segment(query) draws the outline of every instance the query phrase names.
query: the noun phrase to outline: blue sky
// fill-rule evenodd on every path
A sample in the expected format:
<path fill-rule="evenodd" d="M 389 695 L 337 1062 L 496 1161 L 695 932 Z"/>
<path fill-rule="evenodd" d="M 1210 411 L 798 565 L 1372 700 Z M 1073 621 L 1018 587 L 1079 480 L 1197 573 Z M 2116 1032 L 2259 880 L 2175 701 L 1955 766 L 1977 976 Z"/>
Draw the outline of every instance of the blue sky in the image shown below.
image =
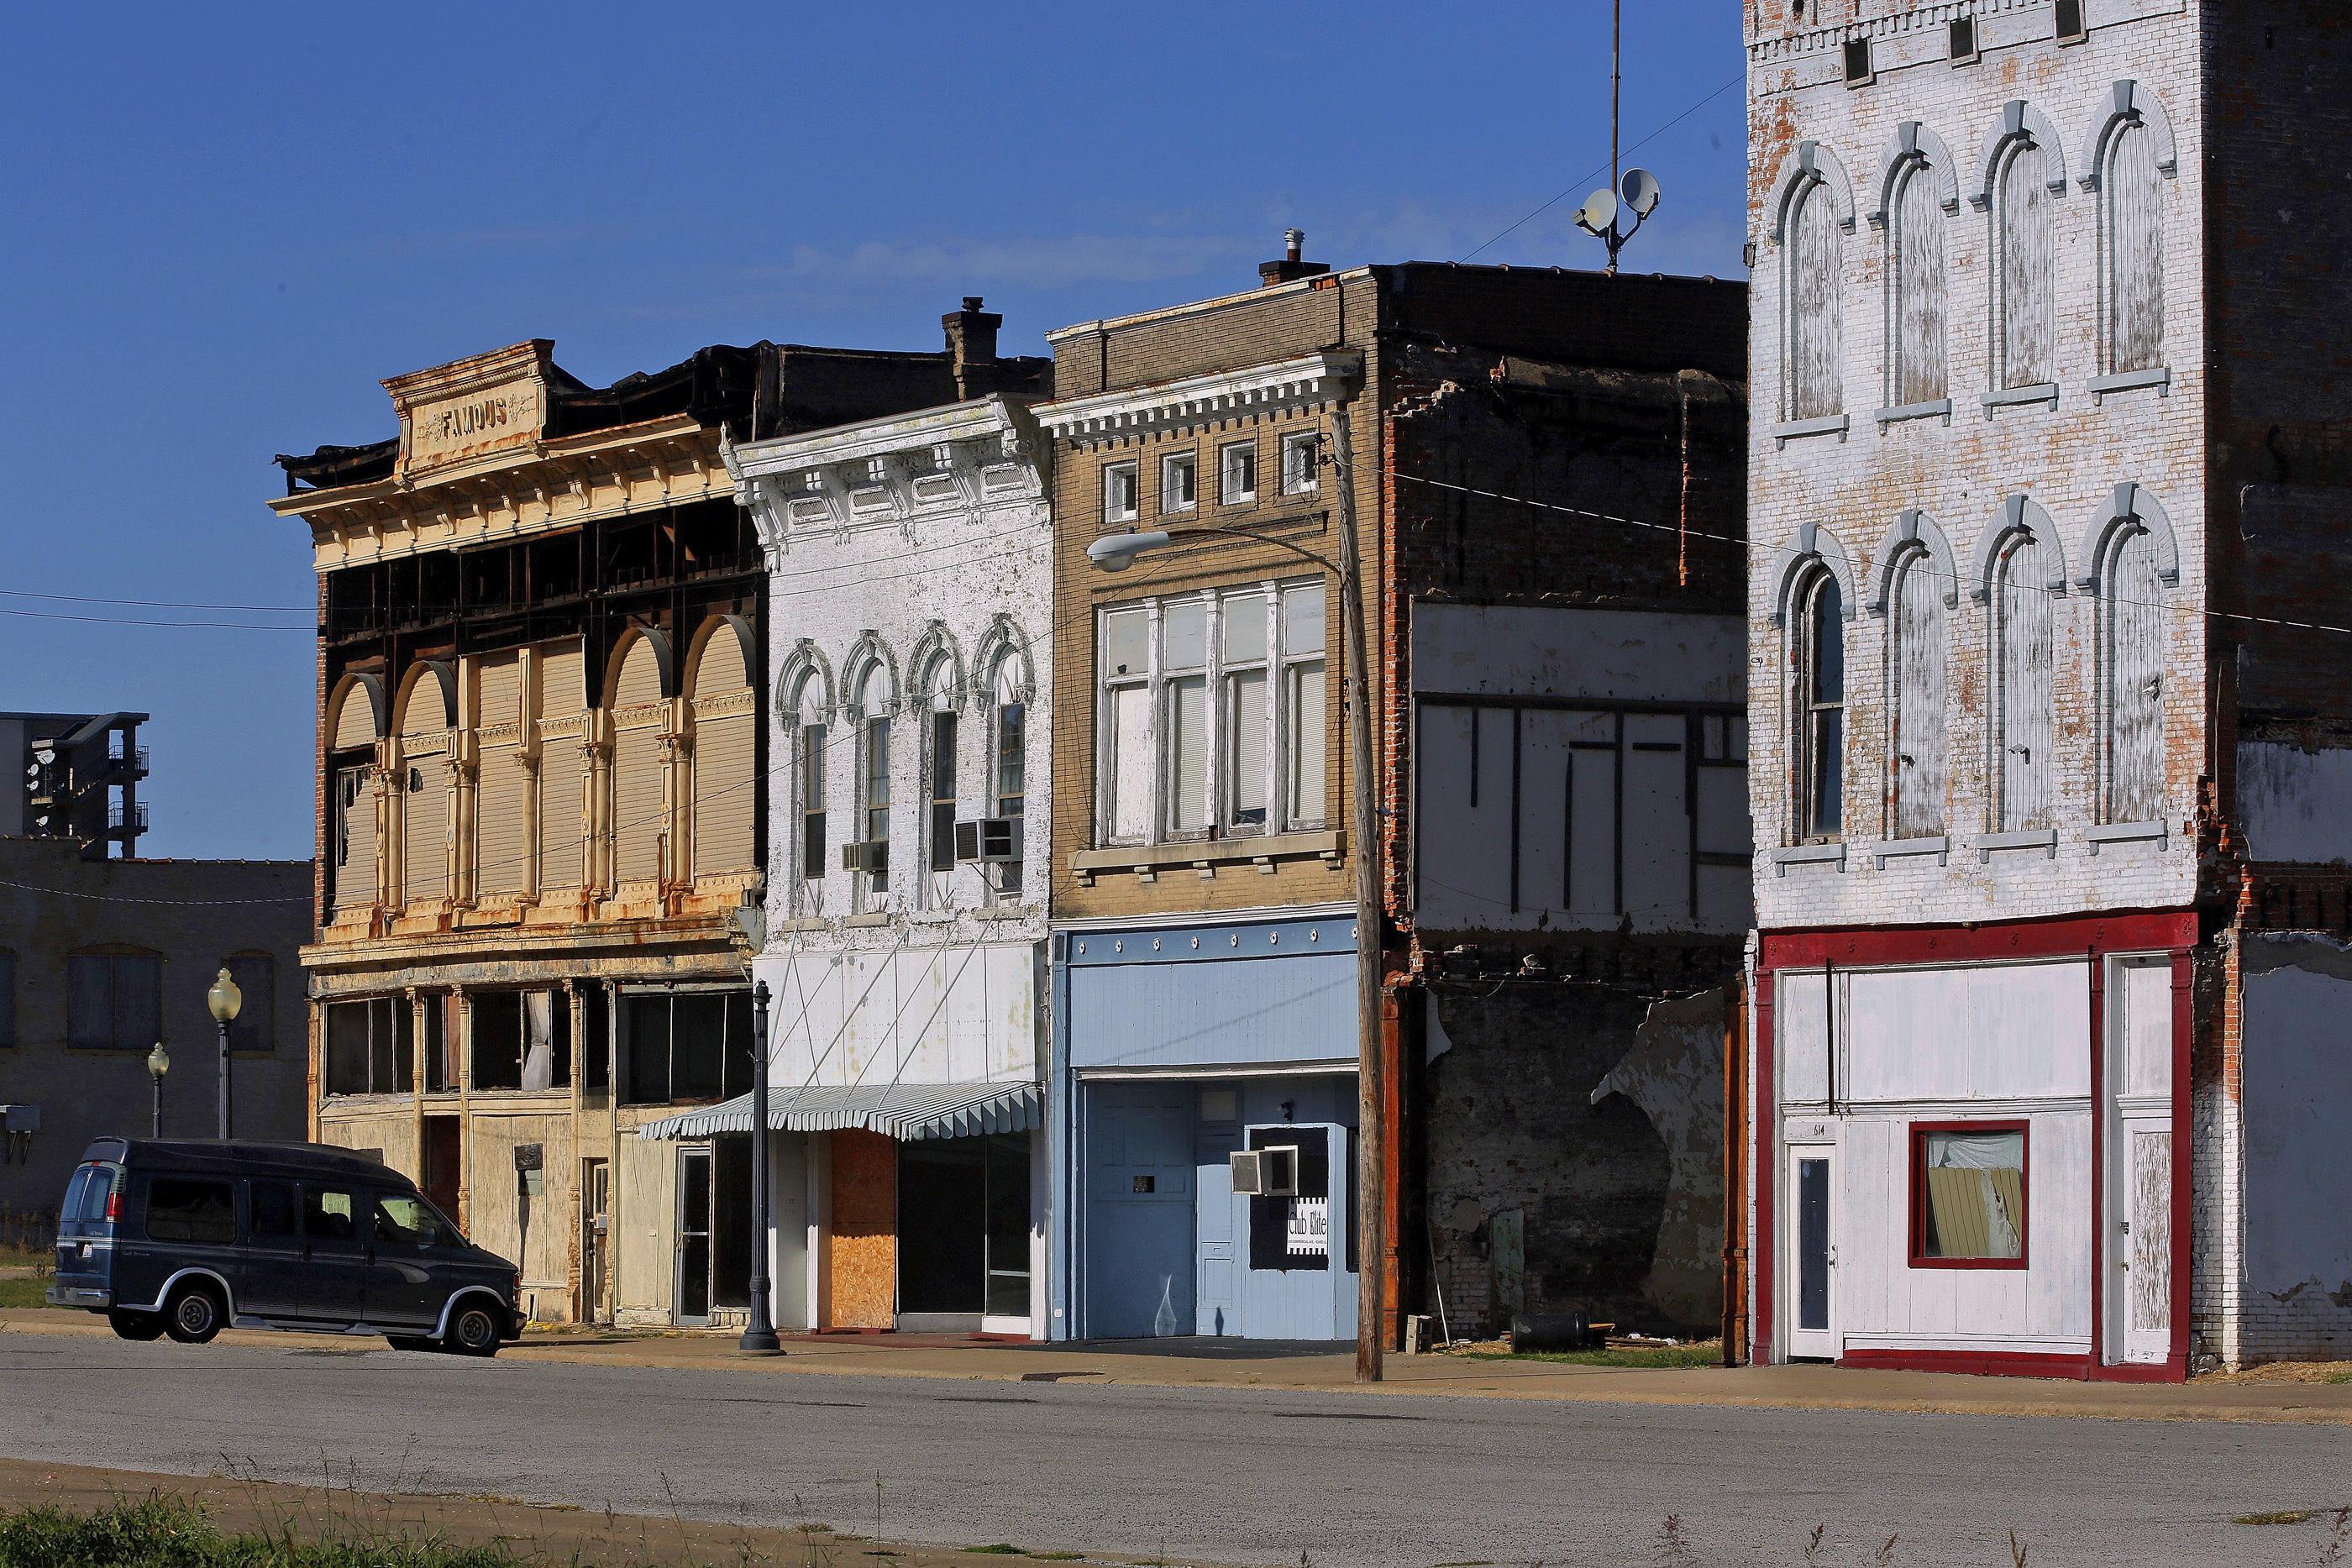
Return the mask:
<path fill-rule="evenodd" d="M 1595 267 L 1602 252 L 1568 221 L 1608 152 L 1609 8 L 1604 0 L 1449 7 L 1372 2 L 1345 7 L 813 5 L 28 8 L 12 26 L 13 82 L 0 107 L 13 169 L 0 187 L 0 709 L 150 712 L 152 856 L 307 857 L 310 841 L 311 638 L 304 632 L 113 625 L 25 614 L 306 625 L 305 614 L 88 605 L 34 594 L 281 608 L 312 601 L 307 539 L 262 505 L 283 488 L 271 455 L 393 434 L 382 378 L 535 336 L 553 339 L 564 368 L 593 383 L 669 364 L 712 341 L 938 348 L 940 315 L 972 293 L 1005 314 L 1005 351 L 1037 352 L 1055 326 L 1248 287 L 1291 224 L 1308 231 L 1308 256 L 1336 264 L 1461 257 L 1565 189 L 1576 192 L 1477 255 L 1477 260 Z M 1628 268 L 1743 277 L 1740 9 L 1721 0 L 1639 0 L 1626 8 L 1623 117 L 1627 142 L 1709 99 L 1630 159 L 1660 174 L 1666 201 L 1624 258 Z"/>

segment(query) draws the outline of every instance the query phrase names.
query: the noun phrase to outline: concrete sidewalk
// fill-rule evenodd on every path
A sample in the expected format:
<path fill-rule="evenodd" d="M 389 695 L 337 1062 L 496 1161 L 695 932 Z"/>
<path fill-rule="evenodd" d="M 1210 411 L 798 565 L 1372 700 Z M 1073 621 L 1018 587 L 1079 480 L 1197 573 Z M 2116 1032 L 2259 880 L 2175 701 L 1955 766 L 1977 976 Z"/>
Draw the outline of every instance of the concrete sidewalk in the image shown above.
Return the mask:
<path fill-rule="evenodd" d="M 1387 1358 L 1387 1381 L 1364 1391 L 1383 1396 L 1433 1395 L 1643 1404 L 2052 1416 L 2140 1420 L 2217 1420 L 2352 1424 L 2352 1385 L 2242 1375 L 2176 1385 L 2113 1384 L 1800 1365 L 1653 1370 L 1432 1354 Z M 1062 1381 L 1152 1386 L 1209 1385 L 1322 1391 L 1355 1387 L 1352 1347 L 1202 1339 L 1027 1345 L 941 1335 L 787 1335 L 782 1357 L 746 1357 L 736 1352 L 733 1332 L 582 1333 L 535 1331 L 499 1354 L 521 1361 L 734 1371 L 745 1375 L 838 1372 L 877 1375 L 1008 1381 Z M 0 1311 L 0 1333 L 109 1336 L 111 1330 L 93 1314 L 49 1310 Z M 231 1330 L 223 1342 L 365 1351 L 383 1348 L 380 1339 Z"/>

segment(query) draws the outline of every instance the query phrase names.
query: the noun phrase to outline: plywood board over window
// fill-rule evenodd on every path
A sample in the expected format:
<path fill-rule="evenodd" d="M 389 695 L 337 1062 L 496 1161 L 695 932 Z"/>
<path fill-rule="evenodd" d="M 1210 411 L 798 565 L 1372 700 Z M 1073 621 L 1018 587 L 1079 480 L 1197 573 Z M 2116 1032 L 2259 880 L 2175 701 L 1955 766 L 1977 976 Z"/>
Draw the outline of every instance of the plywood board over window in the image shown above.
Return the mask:
<path fill-rule="evenodd" d="M 827 1326 L 852 1328 L 895 1327 L 897 1265 L 897 1147 L 891 1139 L 871 1132 L 845 1130 L 831 1133 L 833 1226 L 830 1236 L 830 1310 Z"/>
<path fill-rule="evenodd" d="M 2002 352 L 2002 386 L 2013 389 L 2054 382 L 2053 239 L 2052 202 L 2042 151 L 2027 137 L 2014 141 L 2000 169 L 1997 216 L 2000 285 L 1999 338 Z"/>
<path fill-rule="evenodd" d="M 754 818 L 756 800 L 755 727 L 758 721 L 749 648 L 733 622 L 722 622 L 706 631 L 689 684 L 694 716 L 693 788 L 693 873 L 699 876 L 752 869 L 755 861 Z"/>
<path fill-rule="evenodd" d="M 2104 183 L 2108 204 L 2110 320 L 2109 369 L 2116 373 L 2158 368 L 2163 364 L 2162 184 L 2156 135 L 2147 125 L 2126 127 L 2116 136 Z"/>
<path fill-rule="evenodd" d="M 478 664 L 478 721 L 482 733 L 476 791 L 476 891 L 482 894 L 510 894 L 526 886 L 525 802 L 528 777 L 519 759 L 519 727 L 521 716 L 521 665 L 519 654 L 511 651 L 484 656 Z"/>
<path fill-rule="evenodd" d="M 1998 827 L 2002 831 L 2040 830 L 2052 825 L 2053 643 L 2053 571 L 2049 565 L 2049 548 L 2029 534 L 2019 533 L 2007 543 L 1999 564 L 1993 630 L 1999 702 L 1994 772 L 1998 780 Z"/>
<path fill-rule="evenodd" d="M 1936 172 L 1924 162 L 1915 162 L 1903 177 L 1894 214 L 1893 238 L 1895 362 L 1892 401 L 1898 406 L 1944 400 L 1948 394 L 1947 368 L 1945 217 L 1939 202 Z"/>
<path fill-rule="evenodd" d="M 2105 582 L 2108 800 L 2105 819 L 2116 823 L 2159 821 L 2167 812 L 2163 737 L 2164 621 L 2156 539 L 2147 528 L 2136 526 L 2118 530 Z"/>
<path fill-rule="evenodd" d="M 1892 838 L 1941 837 L 1945 831 L 1946 758 L 1945 739 L 1945 636 L 1942 612 L 1946 586 L 1927 551 L 1914 548 L 1898 568 L 1893 632 L 1895 706 L 1890 768 L 1894 803 Z"/>
<path fill-rule="evenodd" d="M 1789 351 L 1790 360 L 1789 418 L 1801 420 L 1830 416 L 1843 412 L 1842 245 L 1838 214 L 1826 187 L 1816 183 L 1799 199 L 1791 246 L 1789 286 L 1791 301 Z"/>

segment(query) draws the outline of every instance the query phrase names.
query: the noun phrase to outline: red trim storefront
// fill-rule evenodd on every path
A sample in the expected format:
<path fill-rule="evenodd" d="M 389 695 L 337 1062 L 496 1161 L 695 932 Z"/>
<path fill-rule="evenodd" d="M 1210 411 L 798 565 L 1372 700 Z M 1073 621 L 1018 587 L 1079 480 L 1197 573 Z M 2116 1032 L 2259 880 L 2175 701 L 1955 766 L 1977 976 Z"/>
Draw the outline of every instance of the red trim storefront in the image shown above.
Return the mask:
<path fill-rule="evenodd" d="M 1979 925 L 1763 933 L 1756 984 L 1756 1103 L 1770 1110 L 1757 1120 L 1755 1257 L 1765 1264 L 1756 1271 L 1754 1361 L 1773 1361 L 1781 1267 L 1775 1228 L 1781 1113 L 1776 1071 L 1775 979 L 1779 970 L 1981 963 L 2081 955 L 2090 960 L 2089 1061 L 2092 1106 L 2091 1257 L 2091 1347 L 2087 1355 L 1998 1352 L 1859 1349 L 1843 1354 L 1838 1364 L 2111 1381 L 2179 1382 L 2187 1376 L 2190 1308 L 2192 1134 L 2190 1112 L 2191 966 L 2200 922 L 2194 911 L 2130 913 Z M 2170 955 L 2172 988 L 2172 1143 L 2175 1152 L 2171 1215 L 2170 1346 L 2164 1363 L 2105 1363 L 2106 1249 L 2105 1200 L 2105 956 L 2160 952 Z"/>

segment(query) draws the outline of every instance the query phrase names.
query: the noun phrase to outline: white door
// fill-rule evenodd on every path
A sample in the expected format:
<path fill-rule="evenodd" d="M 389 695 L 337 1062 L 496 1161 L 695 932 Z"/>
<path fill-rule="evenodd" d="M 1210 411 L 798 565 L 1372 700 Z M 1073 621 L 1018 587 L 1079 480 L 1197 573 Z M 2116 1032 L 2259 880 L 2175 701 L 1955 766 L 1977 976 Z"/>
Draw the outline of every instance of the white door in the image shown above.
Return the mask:
<path fill-rule="evenodd" d="M 1830 1145 L 1796 1145 L 1788 1149 L 1786 1301 L 1788 1355 L 1797 1358 L 1834 1360 L 1841 1353 L 1835 1323 L 1837 1247 L 1834 1222 L 1834 1148 Z"/>
<path fill-rule="evenodd" d="M 2125 1362 L 2159 1364 L 2165 1360 L 2171 1344 L 2173 1137 L 2169 1113 L 2158 1116 L 2124 1114 L 2115 1155 L 2120 1190 L 2119 1229 L 2111 1247 L 2114 1306 L 2111 1313 Z"/>
<path fill-rule="evenodd" d="M 2172 1336 L 2172 1205 L 2175 1179 L 2172 1124 L 2172 1083 L 2175 1050 L 2171 961 L 2168 955 L 2113 958 L 2108 977 L 2110 1111 L 2106 1129 L 2105 1361 L 2160 1364 L 2169 1354 Z"/>

